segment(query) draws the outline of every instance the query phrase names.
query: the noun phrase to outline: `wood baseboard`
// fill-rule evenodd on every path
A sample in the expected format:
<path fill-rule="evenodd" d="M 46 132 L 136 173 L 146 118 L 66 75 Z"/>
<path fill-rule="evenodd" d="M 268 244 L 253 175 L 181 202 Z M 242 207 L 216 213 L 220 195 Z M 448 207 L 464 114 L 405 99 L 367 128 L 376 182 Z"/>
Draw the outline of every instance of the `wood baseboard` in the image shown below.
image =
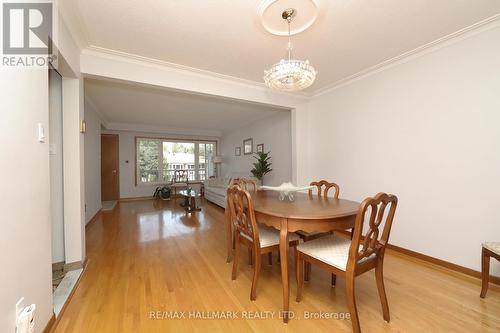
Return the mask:
<path fill-rule="evenodd" d="M 433 257 L 414 251 L 394 245 L 388 244 L 387 248 L 394 251 L 426 262 L 460 273 L 480 279 L 481 279 L 481 272 L 459 265 L 440 259 Z M 490 282 L 497 285 L 500 285 L 500 277 L 490 275 Z M 480 258 L 478 255 L 478 261 Z"/>
<path fill-rule="evenodd" d="M 54 313 L 53 318 L 54 320 L 51 326 L 51 329 L 46 331 L 44 329 L 43 333 L 52 333 L 55 329 L 59 323 L 60 319 L 65 311 L 67 306 L 72 298 L 78 287 L 82 278 L 86 272 L 87 264 L 88 262 L 86 257 L 83 263 L 83 270 L 80 275 L 69 295 L 60 311 L 59 316 L 56 318 Z"/>
<path fill-rule="evenodd" d="M 56 319 L 55 314 L 53 313 L 49 321 L 42 332 L 44 333 L 48 333 L 52 332 L 55 327 Z"/>
<path fill-rule="evenodd" d="M 481 272 L 459 265 L 440 259 L 430 256 L 398 246 L 389 244 L 388 243 L 387 248 L 398 253 L 429 263 L 460 273 L 480 279 L 481 279 Z M 500 277 L 490 275 L 490 282 L 497 285 L 500 285 Z M 347 231 L 335 231 L 344 235 L 350 237 L 351 232 L 346 230 Z M 478 254 L 478 260 L 480 260 L 480 256 Z"/>
<path fill-rule="evenodd" d="M 89 221 L 85 226 L 85 228 L 87 228 L 101 215 L 102 211 L 102 209 L 99 209 L 96 213 Z"/>
<path fill-rule="evenodd" d="M 147 200 L 151 200 L 155 199 L 151 196 L 145 196 L 143 197 L 139 197 L 121 198 L 117 201 L 120 202 L 124 202 L 137 201 Z"/>

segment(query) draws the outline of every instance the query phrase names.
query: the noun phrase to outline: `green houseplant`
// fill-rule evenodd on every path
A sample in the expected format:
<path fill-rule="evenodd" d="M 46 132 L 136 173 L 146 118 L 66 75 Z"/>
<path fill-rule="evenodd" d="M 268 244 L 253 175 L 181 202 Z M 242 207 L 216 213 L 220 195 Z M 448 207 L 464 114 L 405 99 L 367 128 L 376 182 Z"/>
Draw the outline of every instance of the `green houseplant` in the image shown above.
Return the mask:
<path fill-rule="evenodd" d="M 255 178 L 257 178 L 263 185 L 263 179 L 264 175 L 265 175 L 272 171 L 271 167 L 272 163 L 269 162 L 270 158 L 270 152 L 265 153 L 263 152 L 256 152 L 253 157 L 257 160 L 253 165 L 254 166 L 251 172 Z"/>

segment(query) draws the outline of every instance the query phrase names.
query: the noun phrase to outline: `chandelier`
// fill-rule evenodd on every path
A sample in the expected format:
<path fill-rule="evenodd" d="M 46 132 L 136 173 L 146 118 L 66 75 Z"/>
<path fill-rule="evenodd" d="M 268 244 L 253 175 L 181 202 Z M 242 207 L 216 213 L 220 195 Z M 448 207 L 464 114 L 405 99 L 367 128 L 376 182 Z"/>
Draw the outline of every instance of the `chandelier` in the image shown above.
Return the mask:
<path fill-rule="evenodd" d="M 312 85 L 315 79 L 317 72 L 307 59 L 306 61 L 300 60 L 292 59 L 292 47 L 290 29 L 291 22 L 296 13 L 296 9 L 288 8 L 282 14 L 282 18 L 288 23 L 288 38 L 287 55 L 286 59 L 282 59 L 268 70 L 264 70 L 264 80 L 267 86 L 273 89 L 285 91 L 297 91 L 302 90 Z"/>

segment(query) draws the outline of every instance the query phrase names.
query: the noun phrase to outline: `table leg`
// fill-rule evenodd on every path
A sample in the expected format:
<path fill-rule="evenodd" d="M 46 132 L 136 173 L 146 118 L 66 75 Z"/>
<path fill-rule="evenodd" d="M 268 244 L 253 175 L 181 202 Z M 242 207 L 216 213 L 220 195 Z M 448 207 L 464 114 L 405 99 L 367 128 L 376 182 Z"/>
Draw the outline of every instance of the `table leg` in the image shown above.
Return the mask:
<path fill-rule="evenodd" d="M 201 208 L 198 207 L 196 201 L 196 197 L 191 197 L 190 202 L 190 211 L 192 212 L 201 211 Z"/>
<path fill-rule="evenodd" d="M 289 300 L 289 296 L 290 292 L 289 287 L 288 262 L 288 246 L 289 248 L 288 239 L 288 219 L 282 217 L 280 228 L 280 258 L 282 283 L 283 293 L 283 322 L 286 323 L 288 322 Z"/>
<path fill-rule="evenodd" d="M 226 207 L 225 212 L 226 233 L 227 241 L 227 263 L 231 262 L 232 253 L 233 245 L 233 235 L 231 223 L 230 214 L 230 209 Z"/>
<path fill-rule="evenodd" d="M 185 208 L 189 206 L 189 200 L 187 196 L 184 196 L 183 198 L 183 202 L 179 205 L 184 208 Z"/>

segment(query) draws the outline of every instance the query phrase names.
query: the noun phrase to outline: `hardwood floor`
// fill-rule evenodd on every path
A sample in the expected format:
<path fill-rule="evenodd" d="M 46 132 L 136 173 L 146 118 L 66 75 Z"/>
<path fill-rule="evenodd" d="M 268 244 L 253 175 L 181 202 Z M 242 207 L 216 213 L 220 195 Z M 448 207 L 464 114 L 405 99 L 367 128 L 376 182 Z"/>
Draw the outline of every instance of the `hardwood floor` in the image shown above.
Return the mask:
<path fill-rule="evenodd" d="M 249 299 L 253 271 L 243 255 L 237 280 L 231 281 L 231 264 L 227 264 L 223 209 L 209 203 L 202 204 L 202 211 L 189 216 L 178 206 L 180 200 L 168 202 L 144 200 L 122 203 L 111 213 L 104 213 L 87 228 L 87 244 L 88 265 L 79 285 L 61 317 L 55 332 L 245 332 L 351 332 L 350 320 L 328 319 L 305 319 L 306 312 L 343 315 L 347 312 L 344 280 L 339 277 L 335 288 L 330 287 L 330 274 L 313 267 L 310 282 L 305 284 L 301 303 L 290 302 L 290 307 L 296 318 L 285 325 L 278 316 L 282 305 L 282 294 L 280 272 L 275 255 L 272 267 L 264 260 L 255 302 Z M 500 287 L 491 285 L 485 300 L 479 297 L 481 286 L 480 280 L 454 272 L 387 250 L 384 269 L 386 288 L 391 317 L 391 323 L 384 323 L 373 271 L 356 279 L 356 292 L 361 329 L 365 332 L 500 332 Z M 189 319 L 190 315 L 207 316 L 217 311 L 236 311 L 237 319 Z M 295 278 L 291 276 L 291 299 L 295 300 L 296 292 Z M 168 315 L 176 316 L 180 317 L 183 310 L 186 318 L 167 319 Z M 243 314 L 258 316 L 261 318 L 245 319 Z"/>

